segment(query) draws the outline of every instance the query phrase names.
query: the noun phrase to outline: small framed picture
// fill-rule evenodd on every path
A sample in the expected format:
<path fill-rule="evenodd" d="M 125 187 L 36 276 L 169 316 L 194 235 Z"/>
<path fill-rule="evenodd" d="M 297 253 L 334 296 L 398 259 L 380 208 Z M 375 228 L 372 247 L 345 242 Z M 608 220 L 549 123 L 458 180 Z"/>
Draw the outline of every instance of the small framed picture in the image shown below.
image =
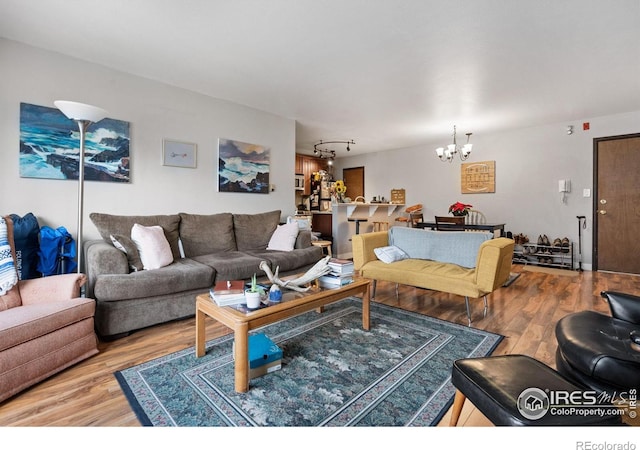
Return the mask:
<path fill-rule="evenodd" d="M 196 168 L 197 162 L 197 145 L 194 143 L 183 142 L 165 139 L 163 141 L 163 165 L 187 168 Z"/>

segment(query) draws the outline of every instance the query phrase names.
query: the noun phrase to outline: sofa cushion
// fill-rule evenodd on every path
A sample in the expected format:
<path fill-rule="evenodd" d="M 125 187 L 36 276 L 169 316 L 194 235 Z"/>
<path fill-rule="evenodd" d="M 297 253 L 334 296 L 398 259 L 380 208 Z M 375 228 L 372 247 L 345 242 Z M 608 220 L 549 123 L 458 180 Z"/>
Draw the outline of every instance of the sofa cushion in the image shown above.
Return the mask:
<path fill-rule="evenodd" d="M 259 266 L 262 259 L 242 252 L 232 251 L 234 252 L 224 252 L 198 256 L 193 258 L 197 262 L 204 264 L 213 268 L 216 274 L 215 281 L 226 280 L 246 280 L 252 277 L 254 273 L 259 276 L 263 273 Z"/>
<path fill-rule="evenodd" d="M 180 215 L 160 215 L 138 216 L 131 216 L 113 215 L 101 213 L 91 213 L 90 218 L 98 230 L 101 236 L 106 242 L 111 243 L 110 235 L 121 235 L 130 236 L 132 227 L 136 223 L 145 226 L 152 226 L 157 225 L 161 227 L 170 246 L 174 260 L 181 258 L 178 240 L 179 240 L 179 233 Z"/>
<path fill-rule="evenodd" d="M 400 248 L 412 258 L 423 259 L 455 264 L 467 268 L 475 268 L 477 260 L 478 251 L 482 243 L 493 238 L 493 233 L 474 232 L 435 231 L 403 227 L 392 227 L 389 232 L 389 243 Z"/>
<path fill-rule="evenodd" d="M 281 214 L 280 210 L 256 214 L 234 214 L 233 217 L 235 238 L 238 251 L 255 250 L 264 250 L 266 249 L 272 235 L 279 223 Z"/>
<path fill-rule="evenodd" d="M 113 244 L 116 248 L 126 254 L 130 269 L 133 271 L 138 271 L 144 269 L 136 244 L 132 241 L 130 237 L 122 235 L 111 235 L 110 237 Z"/>
<path fill-rule="evenodd" d="M 157 269 L 169 265 L 173 260 L 173 258 L 170 247 L 167 241 L 162 228 L 159 226 L 154 226 L 146 227 L 136 223 L 132 228 L 131 233 L 131 237 L 137 248 L 145 270 L 150 270 Z"/>
<path fill-rule="evenodd" d="M 477 298 L 487 293 L 478 287 L 475 281 L 475 269 L 465 268 L 459 265 L 424 259 L 409 258 L 389 264 L 376 260 L 367 262 L 360 270 L 361 277 L 420 287 L 432 290 Z"/>
<path fill-rule="evenodd" d="M 177 260 L 165 267 L 154 270 L 146 270 L 125 274 L 102 274 L 97 277 L 94 287 L 94 296 L 101 301 L 113 301 L 151 297 L 177 293 L 201 288 L 208 289 L 213 283 L 215 272 L 211 267 L 186 258 Z"/>
<path fill-rule="evenodd" d="M 93 317 L 95 310 L 95 300 L 87 298 L 76 298 L 63 301 L 40 303 L 13 308 L 0 314 L 0 351 L 19 345 L 85 319 Z"/>
<path fill-rule="evenodd" d="M 228 251 L 236 251 L 236 246 L 233 225 L 233 215 L 230 213 L 224 213 L 209 215 L 203 215 L 180 213 L 180 238 L 183 248 L 185 257 L 189 258 L 207 254 Z"/>
<path fill-rule="evenodd" d="M 293 250 L 299 233 L 299 228 L 297 223 L 289 223 L 287 224 L 278 225 L 276 229 L 273 233 L 267 246 L 267 250 L 288 251 Z"/>
<path fill-rule="evenodd" d="M 268 262 L 273 273 L 278 266 L 281 273 L 291 271 L 299 268 L 301 273 L 307 267 L 316 263 L 324 257 L 322 248 L 314 246 L 288 251 L 274 251 L 270 250 L 254 251 L 246 252 L 255 257 Z M 257 275 L 261 276 L 265 275 L 263 271 L 259 270 Z"/>

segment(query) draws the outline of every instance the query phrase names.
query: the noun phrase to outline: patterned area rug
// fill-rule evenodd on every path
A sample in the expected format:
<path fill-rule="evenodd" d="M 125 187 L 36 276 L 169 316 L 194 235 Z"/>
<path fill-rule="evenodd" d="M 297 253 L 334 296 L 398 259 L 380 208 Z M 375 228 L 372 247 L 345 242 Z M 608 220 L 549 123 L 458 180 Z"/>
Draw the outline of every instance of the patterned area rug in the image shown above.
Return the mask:
<path fill-rule="evenodd" d="M 251 380 L 249 393 L 235 393 L 232 351 L 233 334 L 207 342 L 207 355 L 197 359 L 192 347 L 116 373 L 116 377 L 141 423 L 156 426 L 435 426 L 452 403 L 455 390 L 450 381 L 452 364 L 457 358 L 489 356 L 503 336 L 371 302 L 371 331 L 362 330 L 361 300 L 349 298 L 326 307 L 322 315 L 314 311 L 261 328 L 283 351 L 282 369 Z"/>

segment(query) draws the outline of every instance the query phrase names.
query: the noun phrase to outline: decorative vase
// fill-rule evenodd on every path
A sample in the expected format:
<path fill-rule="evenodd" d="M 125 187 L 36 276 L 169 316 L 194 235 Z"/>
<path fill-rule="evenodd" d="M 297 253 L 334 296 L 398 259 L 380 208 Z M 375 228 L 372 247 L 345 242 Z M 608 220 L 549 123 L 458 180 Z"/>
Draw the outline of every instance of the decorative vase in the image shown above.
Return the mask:
<path fill-rule="evenodd" d="M 282 299 L 282 293 L 279 287 L 275 284 L 273 284 L 270 289 L 269 292 L 269 300 L 272 302 L 280 302 Z"/>
<path fill-rule="evenodd" d="M 245 298 L 247 306 L 250 309 L 255 309 L 259 308 L 261 301 L 261 292 L 245 291 Z"/>
<path fill-rule="evenodd" d="M 452 211 L 453 216 L 458 216 L 456 217 L 464 216 L 468 215 L 468 211 L 458 212 L 454 211 L 453 213 Z"/>

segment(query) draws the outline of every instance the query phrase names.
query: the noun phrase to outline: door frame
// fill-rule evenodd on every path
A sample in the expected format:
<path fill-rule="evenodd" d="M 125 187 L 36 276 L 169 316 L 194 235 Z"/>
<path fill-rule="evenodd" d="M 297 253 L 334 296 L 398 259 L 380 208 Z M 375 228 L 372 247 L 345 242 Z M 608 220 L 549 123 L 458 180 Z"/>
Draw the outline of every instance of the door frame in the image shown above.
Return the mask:
<path fill-rule="evenodd" d="M 598 147 L 599 143 L 607 141 L 628 139 L 635 138 L 640 138 L 640 133 L 629 134 L 603 137 L 593 139 L 593 182 L 592 211 L 592 222 L 593 226 L 592 243 L 592 271 L 598 271 L 598 212 L 599 208 L 598 203 L 599 196 L 598 175 Z"/>

